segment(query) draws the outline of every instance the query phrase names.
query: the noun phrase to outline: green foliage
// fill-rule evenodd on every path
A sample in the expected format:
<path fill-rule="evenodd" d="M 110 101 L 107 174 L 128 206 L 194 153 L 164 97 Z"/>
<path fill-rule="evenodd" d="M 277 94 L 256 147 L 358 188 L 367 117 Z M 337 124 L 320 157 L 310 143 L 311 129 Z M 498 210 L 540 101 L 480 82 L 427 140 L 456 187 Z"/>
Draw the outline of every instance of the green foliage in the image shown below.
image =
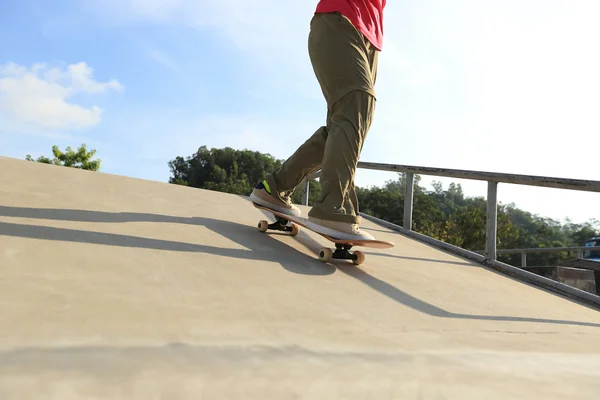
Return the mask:
<path fill-rule="evenodd" d="M 321 186 L 319 182 L 315 180 L 309 181 L 309 205 L 313 205 L 320 195 L 321 191 Z M 303 192 L 301 187 L 299 187 L 292 193 L 292 202 L 296 204 L 302 204 L 302 196 Z"/>
<path fill-rule="evenodd" d="M 419 185 L 419 179 L 415 176 L 415 184 L 413 218 L 413 229 L 418 232 L 457 246 L 473 251 L 484 250 L 485 244 L 487 202 L 484 197 L 465 198 L 460 184 L 451 183 L 446 191 L 438 181 L 433 183 L 433 190 L 429 191 Z M 498 222 L 497 243 L 498 249 L 507 248 L 513 249 L 524 248 L 581 246 L 586 239 L 600 235 L 600 222 L 595 219 L 583 224 L 567 223 L 563 225 L 551 219 L 533 215 L 517 208 L 514 204 L 506 205 L 498 204 Z M 399 225 L 403 225 L 403 214 L 405 178 L 401 173 L 396 181 L 387 182 L 383 188 L 357 189 L 362 213 L 363 212 Z M 528 264 L 541 266 L 554 265 L 574 255 L 565 253 L 533 253 L 528 256 Z M 520 254 L 513 255 L 499 255 L 500 260 L 515 265 L 520 265 Z"/>
<path fill-rule="evenodd" d="M 487 204 L 485 197 L 465 197 L 461 185 L 453 183 L 445 190 L 440 182 L 434 182 L 430 191 L 420 185 L 421 177 L 416 175 L 414 185 L 413 230 L 472 251 L 484 250 Z M 208 150 L 204 145 L 192 156 L 187 158 L 177 157 L 168 163 L 172 173 L 171 183 L 244 195 L 248 195 L 259 180 L 264 179 L 266 173 L 279 167 L 283 161 L 274 159 L 271 155 L 246 150 L 240 151 L 229 148 Z M 520 248 L 581 246 L 586 239 L 600 235 L 600 221 L 592 220 L 584 224 L 574 224 L 569 221 L 564 224 L 520 210 L 513 204 L 506 205 L 498 204 L 498 248 Z M 384 187 L 356 188 L 361 212 L 368 214 L 399 225 L 403 225 L 404 197 L 406 183 L 405 174 L 399 174 L 397 179 L 386 182 Z M 574 255 L 562 253 L 536 253 L 528 255 L 528 265 L 552 265 Z M 320 194 L 320 185 L 318 181 L 310 181 L 309 205 L 313 205 Z M 520 254 L 499 256 L 499 260 L 520 266 Z M 292 199 L 294 203 L 301 203 L 302 191 L 300 187 L 293 192 Z"/>
<path fill-rule="evenodd" d="M 235 194 L 246 195 L 251 191 L 253 187 L 260 179 L 264 179 L 266 172 L 274 169 L 281 165 L 281 161 L 275 160 L 272 156 L 246 150 L 235 150 L 231 148 L 217 149 L 209 149 L 205 146 L 201 146 L 195 154 L 187 158 L 177 157 L 168 163 L 172 176 L 168 182 L 172 183 L 183 184 L 193 187 L 226 192 Z"/>
<path fill-rule="evenodd" d="M 267 172 L 272 171 L 281 166 L 284 160 L 278 160 L 268 154 L 247 150 L 236 150 L 229 148 L 217 149 L 213 148 L 209 150 L 205 145 L 189 158 L 177 157 L 168 163 L 172 175 L 168 181 L 171 183 L 247 196 L 259 181 L 265 178 Z M 309 204 L 314 204 L 320 193 L 320 186 L 318 182 L 312 180 L 309 187 Z M 302 191 L 300 187 L 292 193 L 292 201 L 298 204 L 302 199 Z"/>
<path fill-rule="evenodd" d="M 54 157 L 53 159 L 43 156 L 39 156 L 35 161 L 30 155 L 26 155 L 25 159 L 29 161 L 57 165 L 93 171 L 99 171 L 101 162 L 101 160 L 91 160 L 96 153 L 96 150 L 87 151 L 86 145 L 82 144 L 75 152 L 70 147 L 66 147 L 65 152 L 59 150 L 58 146 L 54 145 L 52 150 Z"/>

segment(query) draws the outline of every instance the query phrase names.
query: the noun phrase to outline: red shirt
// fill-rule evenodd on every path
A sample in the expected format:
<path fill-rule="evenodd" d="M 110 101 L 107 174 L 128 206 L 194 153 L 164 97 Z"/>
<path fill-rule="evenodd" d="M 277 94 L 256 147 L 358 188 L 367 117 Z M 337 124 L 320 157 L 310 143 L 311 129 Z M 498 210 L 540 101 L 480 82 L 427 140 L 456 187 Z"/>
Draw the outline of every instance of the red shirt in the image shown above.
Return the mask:
<path fill-rule="evenodd" d="M 317 6 L 316 13 L 339 12 L 350 20 L 355 27 L 379 50 L 382 51 L 383 37 L 383 10 L 386 4 L 386 0 L 320 0 Z"/>

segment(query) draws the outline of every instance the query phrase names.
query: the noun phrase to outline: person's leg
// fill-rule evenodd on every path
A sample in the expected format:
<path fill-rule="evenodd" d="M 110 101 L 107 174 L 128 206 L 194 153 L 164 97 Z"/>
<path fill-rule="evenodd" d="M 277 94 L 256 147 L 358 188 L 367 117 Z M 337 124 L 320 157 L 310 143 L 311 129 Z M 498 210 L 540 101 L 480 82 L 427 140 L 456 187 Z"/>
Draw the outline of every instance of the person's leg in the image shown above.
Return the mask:
<path fill-rule="evenodd" d="M 316 75 L 320 82 L 331 113 L 331 125 L 327 139 L 321 170 L 321 195 L 309 213 L 309 219 L 316 224 L 354 236 L 362 234 L 356 225 L 361 221 L 358 212 L 358 201 L 354 187 L 354 178 L 358 161 L 366 137 L 370 128 L 376 104 L 374 85 L 377 71 L 378 52 L 363 35 L 354 28 L 349 21 L 339 14 L 324 14 L 313 21 L 311 54 Z"/>
<path fill-rule="evenodd" d="M 319 170 L 321 166 L 330 123 L 330 114 L 328 111 L 326 125 L 321 127 L 307 140 L 277 169 L 271 173 L 267 173 L 264 181 L 258 183 L 250 196 L 253 201 L 260 205 L 272 208 L 284 213 L 298 216 L 302 215 L 300 209 L 293 205 L 290 198 L 294 190 L 302 181 L 307 176 Z"/>
<path fill-rule="evenodd" d="M 315 14 L 312 21 L 309 39 L 309 53 L 315 74 L 319 82 L 328 107 L 328 125 L 321 128 L 308 140 L 277 170 L 267 176 L 266 180 L 258 184 L 251 196 L 257 203 L 276 208 L 285 213 L 299 215 L 301 211 L 290 203 L 289 197 L 296 186 L 309 174 L 316 171 L 325 165 L 321 180 L 324 190 L 312 216 L 326 220 L 350 223 L 358 221 L 357 214 L 358 202 L 353 191 L 354 174 L 364 139 L 369 128 L 375 102 L 374 80 L 377 67 L 377 52 L 361 33 L 344 17 L 337 13 Z M 356 234 L 355 228 L 344 226 L 338 228 Z M 332 130 L 335 138 L 330 141 Z"/>
<path fill-rule="evenodd" d="M 281 196 L 286 197 L 290 196 L 293 191 L 304 178 L 320 169 L 331 122 L 331 114 L 329 110 L 327 113 L 326 125 L 321 127 L 290 156 L 278 169 L 267 175 L 268 181 L 279 189 Z"/>
<path fill-rule="evenodd" d="M 366 137 L 370 128 L 375 105 L 375 98 L 369 94 L 362 91 L 353 91 L 343 97 L 335 104 L 332 119 L 331 127 L 326 145 L 321 171 L 321 195 L 308 214 L 310 221 L 318 225 L 353 236 L 363 236 L 368 239 L 372 237 L 359 231 L 358 225 L 360 221 L 358 202 L 354 186 L 354 178 L 359 157 Z M 344 238 L 331 231 L 321 233 L 328 234 Z"/>
<path fill-rule="evenodd" d="M 266 174 L 266 178 L 257 184 L 250 196 L 251 200 L 258 204 L 275 209 L 286 214 L 301 216 L 301 211 L 291 203 L 291 196 L 294 190 L 306 176 L 320 170 L 330 125 L 331 112 L 328 106 L 326 124 L 320 128 L 307 140 L 276 170 Z M 314 20 L 319 16 L 315 16 L 311 22 L 311 29 L 308 43 L 311 62 L 315 62 L 312 56 L 314 52 L 312 48 L 315 44 Z M 330 26 L 330 32 L 325 32 L 321 25 L 319 31 L 316 35 L 321 36 L 334 34 Z M 319 80 L 320 85 L 324 83 Z"/>

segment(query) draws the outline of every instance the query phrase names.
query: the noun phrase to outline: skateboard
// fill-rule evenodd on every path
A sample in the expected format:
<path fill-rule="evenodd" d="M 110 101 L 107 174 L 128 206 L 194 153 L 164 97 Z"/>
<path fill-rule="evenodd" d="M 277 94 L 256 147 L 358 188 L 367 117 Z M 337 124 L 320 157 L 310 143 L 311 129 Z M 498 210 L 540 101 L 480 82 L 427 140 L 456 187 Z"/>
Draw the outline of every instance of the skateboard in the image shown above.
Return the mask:
<path fill-rule="evenodd" d="M 365 256 L 363 252 L 356 250 L 351 252 L 352 247 L 359 246 L 382 249 L 394 247 L 394 243 L 378 240 L 351 240 L 337 239 L 325 234 L 316 231 L 307 226 L 308 219 L 306 218 L 287 215 L 266 207 L 257 204 L 253 202 L 254 207 L 274 215 L 276 222 L 270 224 L 265 220 L 258 221 L 258 229 L 261 233 L 270 230 L 289 232 L 292 236 L 296 236 L 299 232 L 299 226 L 304 227 L 322 236 L 335 244 L 335 251 L 327 247 L 320 248 L 319 259 L 324 262 L 329 262 L 335 259 L 351 260 L 356 265 L 362 264 L 365 260 Z"/>

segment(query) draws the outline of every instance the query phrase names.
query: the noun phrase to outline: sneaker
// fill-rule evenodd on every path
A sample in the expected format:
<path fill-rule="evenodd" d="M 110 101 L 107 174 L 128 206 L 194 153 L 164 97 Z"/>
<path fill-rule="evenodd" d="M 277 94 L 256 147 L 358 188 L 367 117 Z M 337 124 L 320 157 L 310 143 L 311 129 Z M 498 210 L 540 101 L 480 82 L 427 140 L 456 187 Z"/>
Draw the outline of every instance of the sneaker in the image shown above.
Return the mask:
<path fill-rule="evenodd" d="M 258 183 L 250 195 L 250 199 L 255 203 L 261 206 L 275 210 L 284 214 L 299 217 L 301 216 L 301 210 L 293 204 L 289 200 L 285 201 L 278 196 L 272 194 L 271 189 L 266 180 L 263 180 Z"/>
<path fill-rule="evenodd" d="M 343 240 L 374 240 L 374 237 L 368 233 L 360 230 L 358 224 L 354 223 L 343 222 L 319 219 L 309 216 L 307 225 L 311 229 L 315 230 L 316 232 L 324 234 L 336 239 Z"/>

